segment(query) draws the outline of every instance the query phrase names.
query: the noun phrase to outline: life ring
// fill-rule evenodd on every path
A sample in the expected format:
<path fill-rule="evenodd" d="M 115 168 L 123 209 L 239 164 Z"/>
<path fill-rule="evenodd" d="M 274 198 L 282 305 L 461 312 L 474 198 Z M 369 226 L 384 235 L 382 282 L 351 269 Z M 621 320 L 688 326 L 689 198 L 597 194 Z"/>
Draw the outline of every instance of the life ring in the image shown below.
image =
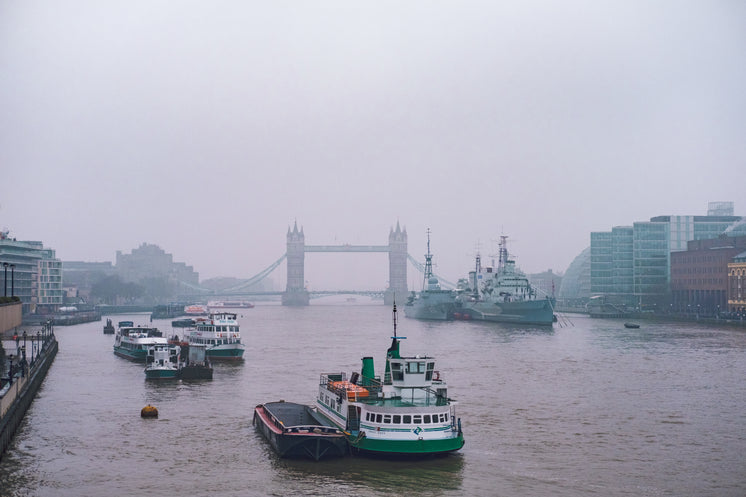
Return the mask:
<path fill-rule="evenodd" d="M 439 371 L 435 371 L 434 374 L 434 381 L 440 381 L 440 375 Z"/>

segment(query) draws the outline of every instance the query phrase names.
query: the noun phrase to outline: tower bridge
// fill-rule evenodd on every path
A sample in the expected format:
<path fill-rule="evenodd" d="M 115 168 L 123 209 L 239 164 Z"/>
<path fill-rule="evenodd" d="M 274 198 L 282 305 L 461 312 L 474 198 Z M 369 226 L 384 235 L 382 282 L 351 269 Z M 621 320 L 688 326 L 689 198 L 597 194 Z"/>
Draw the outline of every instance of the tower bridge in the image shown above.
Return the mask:
<path fill-rule="evenodd" d="M 384 292 L 384 304 L 392 303 L 396 294 L 407 295 L 407 236 L 406 229 L 402 230 L 398 222 L 395 229 L 390 229 L 388 245 L 305 245 L 305 237 L 302 226 L 300 230 L 295 222 L 292 230 L 288 228 L 287 237 L 287 283 L 285 292 L 282 297 L 282 305 L 303 306 L 308 305 L 310 296 L 305 286 L 305 253 L 310 252 L 352 252 L 356 253 L 367 252 L 389 252 L 389 287 Z"/>
<path fill-rule="evenodd" d="M 389 306 L 393 302 L 395 294 L 401 297 L 407 295 L 407 260 L 420 272 L 424 274 L 424 266 L 407 252 L 407 229 L 402 229 L 397 221 L 396 228 L 391 228 L 387 245 L 306 245 L 303 228 L 298 229 L 297 221 L 291 230 L 289 226 L 286 238 L 287 242 L 287 251 L 276 261 L 256 275 L 234 287 L 216 292 L 212 290 L 185 284 L 203 296 L 261 296 L 281 296 L 282 304 L 290 306 L 307 306 L 311 297 L 338 294 L 383 295 L 383 302 Z M 336 291 L 308 291 L 305 285 L 305 253 L 389 253 L 389 287 L 383 290 L 375 291 L 340 290 Z M 264 292 L 248 291 L 249 288 L 265 278 L 285 261 L 287 261 L 287 279 L 285 292 Z M 446 287 L 455 288 L 455 284 L 439 277 L 441 284 Z"/>

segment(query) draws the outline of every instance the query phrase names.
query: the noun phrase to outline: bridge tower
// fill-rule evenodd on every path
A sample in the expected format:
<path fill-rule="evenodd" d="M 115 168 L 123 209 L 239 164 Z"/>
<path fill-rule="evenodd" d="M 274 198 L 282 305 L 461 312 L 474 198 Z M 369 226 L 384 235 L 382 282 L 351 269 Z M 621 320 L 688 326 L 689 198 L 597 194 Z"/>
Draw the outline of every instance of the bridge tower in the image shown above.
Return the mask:
<path fill-rule="evenodd" d="M 397 220 L 396 229 L 391 228 L 389 236 L 389 285 L 384 294 L 384 304 L 389 305 L 393 304 L 395 297 L 402 305 L 406 300 L 408 291 L 407 288 L 407 258 L 408 254 L 406 229 L 402 230 Z"/>
<path fill-rule="evenodd" d="M 282 296 L 282 304 L 292 306 L 304 306 L 309 304 L 309 294 L 305 287 L 304 268 L 305 244 L 305 239 L 303 229 L 298 230 L 297 223 L 295 221 L 292 232 L 288 226 L 287 239 L 287 247 L 286 251 L 287 257 L 287 284 L 285 293 Z"/>

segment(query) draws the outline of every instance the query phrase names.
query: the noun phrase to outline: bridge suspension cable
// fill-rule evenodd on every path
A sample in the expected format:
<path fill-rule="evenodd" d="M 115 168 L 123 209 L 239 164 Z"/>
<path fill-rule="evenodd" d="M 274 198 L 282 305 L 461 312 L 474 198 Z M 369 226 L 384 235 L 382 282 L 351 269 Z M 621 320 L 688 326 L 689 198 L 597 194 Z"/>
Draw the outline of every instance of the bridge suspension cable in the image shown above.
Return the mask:
<path fill-rule="evenodd" d="M 275 269 L 287 258 L 287 254 L 285 253 L 276 261 L 256 275 L 250 278 L 244 282 L 237 286 L 221 291 L 223 293 L 228 293 L 236 291 L 242 290 L 253 285 L 257 283 L 268 276 Z"/>
<path fill-rule="evenodd" d="M 408 259 L 412 264 L 417 269 L 424 274 L 425 272 L 425 266 L 421 263 L 411 255 L 407 254 Z M 443 278 L 436 274 L 434 274 L 438 279 L 443 286 L 449 287 L 452 289 L 456 289 L 457 285 Z"/>

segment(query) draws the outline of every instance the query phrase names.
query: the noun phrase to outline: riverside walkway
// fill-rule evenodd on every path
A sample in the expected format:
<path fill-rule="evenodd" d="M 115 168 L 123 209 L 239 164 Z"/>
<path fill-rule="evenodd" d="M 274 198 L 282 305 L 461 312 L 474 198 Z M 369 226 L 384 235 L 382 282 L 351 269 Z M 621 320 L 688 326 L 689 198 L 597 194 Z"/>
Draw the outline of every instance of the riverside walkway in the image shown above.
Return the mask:
<path fill-rule="evenodd" d="M 0 364 L 0 407 L 0 458 L 10 444 L 15 433 L 47 373 L 58 351 L 58 344 L 54 335 L 52 322 L 48 322 L 35 334 L 30 334 L 26 331 L 19 335 L 9 335 L 0 333 L 3 339 L 3 345 L 6 355 L 4 365 Z"/>

